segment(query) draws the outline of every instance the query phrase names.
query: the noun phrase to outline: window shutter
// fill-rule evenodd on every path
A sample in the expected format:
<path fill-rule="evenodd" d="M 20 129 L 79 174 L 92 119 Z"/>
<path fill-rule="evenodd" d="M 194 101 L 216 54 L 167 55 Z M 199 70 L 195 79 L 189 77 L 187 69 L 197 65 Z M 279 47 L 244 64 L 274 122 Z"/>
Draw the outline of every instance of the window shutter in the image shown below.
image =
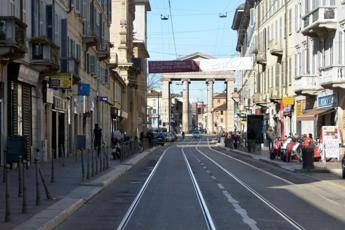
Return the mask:
<path fill-rule="evenodd" d="M 68 45 L 67 28 L 67 19 L 61 19 L 61 49 L 60 47 L 61 53 L 61 68 L 62 72 L 67 72 L 68 68 L 67 66 L 68 60 L 67 62 L 68 52 Z"/>
<path fill-rule="evenodd" d="M 47 5 L 46 8 L 46 31 L 47 37 L 51 40 L 53 40 L 53 9 L 52 5 Z"/>

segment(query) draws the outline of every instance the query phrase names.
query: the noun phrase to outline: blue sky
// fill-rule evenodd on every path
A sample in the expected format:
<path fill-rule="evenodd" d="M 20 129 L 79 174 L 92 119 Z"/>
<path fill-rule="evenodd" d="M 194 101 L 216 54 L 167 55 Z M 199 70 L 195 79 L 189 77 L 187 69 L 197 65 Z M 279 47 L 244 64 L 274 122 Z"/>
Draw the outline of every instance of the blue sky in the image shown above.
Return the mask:
<path fill-rule="evenodd" d="M 182 56 L 197 52 L 202 52 L 217 57 L 230 57 L 236 54 L 235 50 L 237 38 L 236 32 L 231 30 L 231 25 L 235 9 L 245 0 L 171 0 L 172 14 L 175 36 L 177 56 Z M 171 60 L 176 58 L 172 32 L 171 25 L 171 18 L 165 21 L 161 20 L 160 15 L 169 15 L 169 7 L 168 0 L 150 0 L 151 10 L 148 14 L 148 48 L 150 55 L 150 60 Z M 190 101 L 206 100 L 206 84 L 199 82 L 190 83 Z M 220 92 L 225 89 L 225 85 L 222 81 L 215 84 L 215 92 Z M 173 84 L 171 90 L 172 92 L 176 93 L 182 90 L 182 86 Z M 227 13 L 227 18 L 220 18 L 218 14 L 224 14 Z"/>

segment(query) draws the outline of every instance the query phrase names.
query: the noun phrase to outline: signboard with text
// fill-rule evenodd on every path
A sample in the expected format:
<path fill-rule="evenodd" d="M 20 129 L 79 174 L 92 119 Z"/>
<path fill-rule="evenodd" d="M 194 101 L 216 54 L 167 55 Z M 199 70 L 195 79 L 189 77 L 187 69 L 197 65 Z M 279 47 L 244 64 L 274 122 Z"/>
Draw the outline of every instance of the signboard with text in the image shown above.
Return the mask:
<path fill-rule="evenodd" d="M 171 61 L 150 61 L 148 62 L 149 68 L 149 73 L 165 73 L 184 72 L 199 72 L 199 64 L 192 60 L 184 60 L 186 61 L 178 60 L 173 60 Z"/>
<path fill-rule="evenodd" d="M 341 142 L 340 137 L 340 133 L 337 127 L 335 126 L 322 126 L 321 145 L 323 152 L 323 160 L 327 159 L 328 158 L 335 158 L 340 159 L 340 146 Z"/>
<path fill-rule="evenodd" d="M 56 74 L 51 76 L 49 76 L 49 82 L 48 80 L 49 88 L 56 89 L 71 89 L 72 85 L 71 73 L 61 73 L 60 74 Z"/>
<path fill-rule="evenodd" d="M 335 95 L 333 94 L 331 95 L 329 95 L 318 97 L 318 107 L 321 108 L 327 107 L 331 107 L 335 106 Z"/>

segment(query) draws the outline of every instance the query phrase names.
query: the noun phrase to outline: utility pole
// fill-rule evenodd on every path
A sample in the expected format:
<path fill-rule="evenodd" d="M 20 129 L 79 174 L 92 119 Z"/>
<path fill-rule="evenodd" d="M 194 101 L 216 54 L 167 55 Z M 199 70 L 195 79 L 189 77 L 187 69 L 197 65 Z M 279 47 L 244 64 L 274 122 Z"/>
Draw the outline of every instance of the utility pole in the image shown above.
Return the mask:
<path fill-rule="evenodd" d="M 157 112 L 158 110 L 158 131 L 160 127 L 160 109 L 159 100 L 159 96 L 160 92 L 157 92 L 158 103 L 158 107 Z"/>

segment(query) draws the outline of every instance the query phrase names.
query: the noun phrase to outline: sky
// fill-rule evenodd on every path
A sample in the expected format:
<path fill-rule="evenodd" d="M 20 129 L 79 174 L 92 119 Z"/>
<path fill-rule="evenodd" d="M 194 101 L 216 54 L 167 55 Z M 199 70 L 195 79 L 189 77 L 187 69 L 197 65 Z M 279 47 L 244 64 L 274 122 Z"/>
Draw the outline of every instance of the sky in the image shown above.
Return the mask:
<path fill-rule="evenodd" d="M 205 53 L 215 57 L 224 58 L 236 56 L 236 51 L 237 33 L 231 29 L 231 26 L 235 9 L 245 0 L 171 0 L 172 20 L 169 14 L 169 0 L 150 0 L 151 10 L 148 14 L 148 48 L 150 55 L 150 60 L 172 60 L 182 56 L 197 52 Z M 207 97 L 206 84 L 202 82 L 192 82 L 190 85 L 190 102 L 203 100 L 207 103 L 206 99 Z M 214 86 L 214 92 L 221 92 L 226 89 L 224 82 L 216 82 Z M 182 91 L 182 86 L 177 82 L 172 84 L 171 93 L 178 93 Z M 171 21 L 173 22 L 176 48 L 176 53 L 173 37 Z M 161 20 L 161 14 L 165 16 L 169 16 L 169 20 Z M 219 18 L 220 14 L 227 14 L 227 18 Z M 159 78 L 159 75 L 154 76 Z"/>

